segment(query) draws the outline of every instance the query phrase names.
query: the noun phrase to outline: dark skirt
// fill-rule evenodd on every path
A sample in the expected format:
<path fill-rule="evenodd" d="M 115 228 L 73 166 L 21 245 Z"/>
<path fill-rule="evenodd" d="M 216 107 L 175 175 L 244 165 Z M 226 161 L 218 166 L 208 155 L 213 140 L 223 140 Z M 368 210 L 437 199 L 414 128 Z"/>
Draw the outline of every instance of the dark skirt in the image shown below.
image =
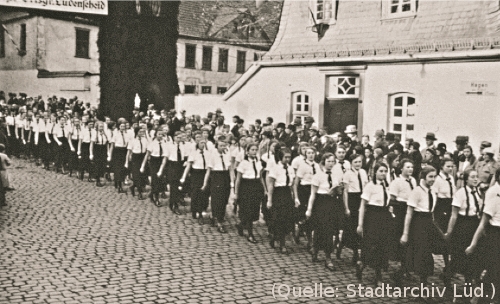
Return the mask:
<path fill-rule="evenodd" d="M 351 249 L 356 250 L 360 248 L 361 241 L 361 237 L 357 234 L 357 230 L 359 215 L 359 211 L 361 200 L 361 193 L 348 193 L 348 205 L 350 212 L 350 216 L 346 220 L 344 230 L 343 238 L 343 242 L 344 246 Z"/>
<path fill-rule="evenodd" d="M 69 165 L 69 169 L 74 171 L 78 170 L 78 154 L 77 156 L 78 149 L 78 140 L 71 140 L 73 146 L 75 151 L 74 152 L 69 149 L 67 150 L 68 154 Z"/>
<path fill-rule="evenodd" d="M 9 138 L 8 136 L 8 141 L 9 143 L 7 151 L 9 155 L 19 156 L 18 143 L 19 145 L 18 141 L 15 136 L 15 126 L 8 126 L 10 134 Z"/>
<path fill-rule="evenodd" d="M 450 269 L 453 273 L 459 273 L 464 275 L 467 277 L 472 278 L 472 276 L 479 275 L 480 269 L 478 269 L 478 262 L 479 258 L 477 254 L 477 251 L 471 255 L 466 255 L 465 250 L 470 244 L 480 221 L 478 217 L 474 216 L 460 216 L 459 214 L 451 238 L 451 243 L 450 252 L 451 256 Z"/>
<path fill-rule="evenodd" d="M 243 223 L 247 223 L 257 221 L 260 215 L 260 209 L 262 201 L 264 197 L 264 191 L 262 183 L 260 179 L 247 179 L 241 178 L 238 193 L 238 197 L 237 204 L 239 208 L 238 213 L 240 219 Z"/>
<path fill-rule="evenodd" d="M 300 202 L 300 204 L 298 208 L 297 209 L 297 221 L 305 221 L 306 217 L 305 213 L 306 213 L 311 192 L 311 185 L 300 185 L 299 183 L 298 188 L 298 198 Z"/>
<path fill-rule="evenodd" d="M 229 171 L 211 171 L 210 176 L 210 182 L 211 206 L 212 216 L 220 222 L 224 220 L 225 216 L 226 208 L 229 198 L 231 189 L 230 182 L 230 178 Z"/>
<path fill-rule="evenodd" d="M 174 161 L 168 161 L 167 166 L 167 171 L 166 175 L 167 181 L 170 184 L 175 183 L 173 184 L 178 183 L 182 176 L 184 171 L 183 163 L 182 162 Z"/>
<path fill-rule="evenodd" d="M 119 182 L 123 182 L 124 181 L 127 174 L 127 168 L 125 168 L 126 157 L 127 155 L 127 149 L 124 147 L 114 147 L 113 151 L 112 162 L 112 167 L 115 181 Z"/>
<path fill-rule="evenodd" d="M 314 246 L 316 250 L 323 250 L 327 253 L 331 253 L 334 247 L 333 238 L 337 231 L 335 222 L 336 218 L 335 211 L 336 209 L 334 199 L 332 196 L 325 194 L 316 194 L 316 198 L 313 207 L 310 220 L 312 228 L 314 231 Z"/>
<path fill-rule="evenodd" d="M 151 192 L 154 193 L 159 193 L 164 191 L 166 182 L 163 174 L 159 178 L 157 174 L 161 166 L 163 159 L 163 157 L 157 157 L 151 156 L 149 160 L 149 165 L 151 180 Z"/>
<path fill-rule="evenodd" d="M 137 153 L 132 153 L 131 171 L 132 175 L 133 182 L 133 186 L 139 188 L 144 188 L 146 184 L 146 174 L 140 172 L 140 169 L 145 156 L 145 153 L 135 154 Z"/>
<path fill-rule="evenodd" d="M 393 208 L 393 213 L 394 217 L 391 219 L 390 242 L 390 247 L 389 251 L 391 260 L 396 261 L 403 262 L 406 258 L 406 246 L 401 245 L 400 240 L 403 234 L 404 230 L 405 221 L 407 210 L 407 206 L 406 202 L 391 200 L 390 204 Z"/>
<path fill-rule="evenodd" d="M 201 188 L 203 187 L 205 175 L 206 175 L 206 170 L 202 169 L 191 169 L 190 173 L 191 195 L 191 212 L 201 213 L 205 211 L 208 207 L 209 199 L 209 192 L 210 194 L 209 188 L 202 192 Z"/>
<path fill-rule="evenodd" d="M 100 178 L 103 177 L 106 170 L 107 162 L 107 145 L 104 145 L 94 144 L 94 159 L 96 175 L 96 178 Z"/>
<path fill-rule="evenodd" d="M 279 239 L 294 231 L 296 214 L 292 195 L 292 191 L 290 187 L 275 187 L 273 192 L 271 213 L 272 217 L 270 228 L 270 230 L 273 234 L 275 238 Z"/>
<path fill-rule="evenodd" d="M 387 269 L 389 258 L 389 248 L 388 244 L 390 237 L 391 218 L 392 217 L 387 207 L 367 205 L 364 218 L 363 233 L 363 238 L 361 244 L 361 259 L 364 265 L 368 266 L 374 269 Z"/>
<path fill-rule="evenodd" d="M 437 198 L 436 205 L 434 209 L 434 220 L 438 226 L 442 230 L 440 231 L 446 232 L 451 215 L 452 207 L 452 198 Z M 446 242 L 443 242 L 441 238 L 437 235 L 434 235 L 433 252 L 435 254 L 448 254 L 448 248 Z"/>
<path fill-rule="evenodd" d="M 494 284 L 494 285 L 497 290 L 500 285 L 500 227 L 488 225 L 486 231 L 486 235 L 484 243 L 482 247 L 484 251 L 484 257 L 485 269 L 487 270 L 486 279 L 485 277 L 486 282 Z M 495 297 L 497 300 L 499 297 L 497 294 Z M 481 252 L 479 249 L 478 251 L 479 255 Z"/>
<path fill-rule="evenodd" d="M 82 142 L 81 147 L 80 169 L 81 173 L 85 171 L 89 172 L 92 176 L 93 172 L 92 163 L 89 158 L 90 154 L 90 143 L 88 143 Z"/>
<path fill-rule="evenodd" d="M 424 212 L 417 212 L 415 211 L 412 218 L 408 240 L 407 261 L 407 267 L 409 271 L 413 271 L 422 278 L 426 278 L 433 275 L 434 267 L 434 262 L 432 252 L 434 231 L 436 229 L 433 222 L 432 213 Z"/>

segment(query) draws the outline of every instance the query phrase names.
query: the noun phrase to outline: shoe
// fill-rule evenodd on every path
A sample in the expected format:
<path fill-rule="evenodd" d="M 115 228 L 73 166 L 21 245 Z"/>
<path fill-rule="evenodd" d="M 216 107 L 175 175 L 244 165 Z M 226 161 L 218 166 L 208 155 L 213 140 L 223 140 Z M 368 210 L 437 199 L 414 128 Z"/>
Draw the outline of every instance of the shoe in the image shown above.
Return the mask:
<path fill-rule="evenodd" d="M 318 255 L 318 253 L 317 252 L 313 252 L 312 255 L 312 262 L 315 263 L 319 262 Z"/>
<path fill-rule="evenodd" d="M 343 246 L 342 242 L 341 242 L 337 245 L 336 256 L 337 259 L 341 259 L 341 255 Z"/>
<path fill-rule="evenodd" d="M 274 238 L 271 237 L 270 241 L 269 242 L 270 247 L 274 249 L 275 247 L 275 242 Z"/>
<path fill-rule="evenodd" d="M 172 210 L 173 213 L 177 215 L 181 215 L 181 212 L 180 212 L 178 207 L 173 207 Z"/>
<path fill-rule="evenodd" d="M 295 236 L 294 234 L 294 241 L 296 244 L 300 244 L 300 238 L 299 240 L 300 236 L 300 235 L 298 232 Z"/>
<path fill-rule="evenodd" d="M 145 200 L 146 198 L 141 194 L 143 193 L 139 192 L 138 199 L 139 200 Z"/>
<path fill-rule="evenodd" d="M 217 227 L 218 232 L 223 233 L 227 233 L 227 232 L 223 226 L 218 226 L 218 229 Z"/>
<path fill-rule="evenodd" d="M 155 200 L 154 199 L 153 194 L 151 191 L 150 194 L 148 196 L 151 202 L 155 204 Z"/>
<path fill-rule="evenodd" d="M 198 224 L 200 225 L 204 225 L 204 218 L 200 215 L 198 218 Z"/>
<path fill-rule="evenodd" d="M 87 178 L 89 179 L 86 181 L 90 182 L 94 182 L 95 180 L 91 178 Z"/>
<path fill-rule="evenodd" d="M 197 213 L 196 212 L 192 212 L 192 219 L 197 219 Z"/>
<path fill-rule="evenodd" d="M 257 242 L 255 239 L 255 238 L 252 234 L 247 237 L 247 241 L 251 243 L 256 244 Z"/>
<path fill-rule="evenodd" d="M 71 171 L 69 171 L 69 177 L 72 177 L 73 172 Z"/>
<path fill-rule="evenodd" d="M 239 236 L 244 236 L 243 226 L 242 228 L 241 224 L 237 224 L 236 226 L 238 233 Z"/>
<path fill-rule="evenodd" d="M 361 281 L 362 279 L 362 266 L 360 261 L 358 261 L 356 265 L 356 278 Z"/>
<path fill-rule="evenodd" d="M 289 253 L 288 249 L 286 248 L 288 247 L 280 247 L 280 253 L 283 254 L 288 255 Z"/>
<path fill-rule="evenodd" d="M 156 208 L 157 207 L 162 207 L 162 205 L 159 200 L 159 199 L 155 201 Z"/>
<path fill-rule="evenodd" d="M 134 198 L 135 196 L 135 188 L 133 185 L 131 188 L 130 186 L 131 193 Z"/>
<path fill-rule="evenodd" d="M 99 181 L 97 181 L 96 184 L 97 187 L 103 187 L 104 185 Z"/>
<path fill-rule="evenodd" d="M 330 259 L 326 259 L 325 262 L 325 268 L 331 271 L 334 271 L 334 265 L 332 260 Z"/>

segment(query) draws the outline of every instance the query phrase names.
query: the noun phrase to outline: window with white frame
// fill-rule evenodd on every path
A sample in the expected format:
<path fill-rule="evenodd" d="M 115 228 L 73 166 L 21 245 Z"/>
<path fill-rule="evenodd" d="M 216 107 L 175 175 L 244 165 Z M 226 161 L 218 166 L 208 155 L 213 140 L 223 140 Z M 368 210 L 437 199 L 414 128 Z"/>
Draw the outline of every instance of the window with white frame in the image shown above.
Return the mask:
<path fill-rule="evenodd" d="M 390 96 L 389 113 L 389 125 L 388 129 L 393 133 L 399 135 L 401 142 L 404 142 L 406 138 L 414 138 L 415 115 L 416 103 L 416 99 L 414 95 L 409 93 L 399 93 L 394 95 Z"/>
<path fill-rule="evenodd" d="M 309 94 L 306 92 L 296 92 L 292 94 L 292 116 L 291 121 L 298 117 L 302 120 L 302 123 L 304 123 L 305 116 L 306 117 L 311 115 L 311 102 Z"/>
<path fill-rule="evenodd" d="M 395 17 L 409 15 L 413 15 L 416 13 L 417 7 L 417 0 L 385 0 L 389 2 L 388 13 L 388 17 Z"/>
<path fill-rule="evenodd" d="M 333 76 L 329 78 L 329 85 L 328 98 L 358 98 L 359 96 L 360 81 L 358 76 Z"/>
<path fill-rule="evenodd" d="M 337 0 L 310 0 L 310 6 L 309 4 L 310 12 L 310 22 L 312 26 L 316 23 L 322 23 L 331 24 L 335 23 L 336 17 L 336 6 Z M 311 19 L 314 17 L 315 20 Z"/>

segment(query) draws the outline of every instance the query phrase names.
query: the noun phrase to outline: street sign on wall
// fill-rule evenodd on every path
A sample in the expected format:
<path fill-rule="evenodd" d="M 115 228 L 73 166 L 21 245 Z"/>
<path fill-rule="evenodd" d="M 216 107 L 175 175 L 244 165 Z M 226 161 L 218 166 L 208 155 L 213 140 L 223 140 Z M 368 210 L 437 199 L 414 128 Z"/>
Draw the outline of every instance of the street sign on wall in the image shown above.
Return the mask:
<path fill-rule="evenodd" d="M 461 85 L 464 90 L 464 94 L 466 95 L 487 96 L 497 96 L 498 86 L 498 82 L 494 81 L 462 81 Z"/>
<path fill-rule="evenodd" d="M 24 8 L 48 10 L 65 12 L 80 13 L 90 14 L 107 15 L 108 13 L 108 0 L 0 0 L 0 6 L 4 6 Z"/>

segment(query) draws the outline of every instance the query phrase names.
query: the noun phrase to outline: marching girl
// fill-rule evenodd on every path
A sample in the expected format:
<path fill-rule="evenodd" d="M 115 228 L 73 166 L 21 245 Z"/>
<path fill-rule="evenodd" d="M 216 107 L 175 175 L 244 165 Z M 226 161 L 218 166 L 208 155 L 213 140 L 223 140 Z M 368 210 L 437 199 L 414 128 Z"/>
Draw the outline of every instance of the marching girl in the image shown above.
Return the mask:
<path fill-rule="evenodd" d="M 24 128 L 25 124 L 26 126 L 26 115 L 25 110 L 21 108 L 15 120 L 16 125 L 15 126 L 15 136 L 17 140 L 17 144 L 18 150 L 20 154 L 24 154 L 25 152 L 24 145 L 25 147 Z"/>
<path fill-rule="evenodd" d="M 110 154 L 111 156 L 111 166 L 113 170 L 114 176 L 115 187 L 118 191 L 118 193 L 127 193 L 127 191 L 123 189 L 123 185 L 125 178 L 127 174 L 127 170 L 124 165 L 125 165 L 127 154 L 128 137 L 126 133 L 124 119 L 118 119 L 118 128 L 114 132 L 114 134 L 111 140 Z"/>
<path fill-rule="evenodd" d="M 371 182 L 366 185 L 361 196 L 362 201 L 360 206 L 357 233 L 362 237 L 361 248 L 361 259 L 356 266 L 356 277 L 361 280 L 363 268 L 367 266 L 375 270 L 375 284 L 380 287 L 382 278 L 381 269 L 387 269 L 389 257 L 389 248 L 387 245 L 390 239 L 391 215 L 388 208 L 389 200 L 386 177 L 388 170 L 387 164 L 378 162 L 373 168 L 373 176 Z"/>
<path fill-rule="evenodd" d="M 48 118 L 46 122 L 46 129 L 47 151 L 47 164 L 45 167 L 46 170 L 50 170 L 50 163 L 55 161 L 55 157 L 57 144 L 56 143 L 53 136 L 53 132 L 54 128 L 57 123 L 57 120 L 55 116 L 56 115 L 50 114 L 47 111 L 46 116 L 48 115 Z"/>
<path fill-rule="evenodd" d="M 223 225 L 225 218 L 226 207 L 230 196 L 231 186 L 234 182 L 234 171 L 231 170 L 231 158 L 227 149 L 227 144 L 225 136 L 221 135 L 218 139 L 217 146 L 217 150 L 209 154 L 204 182 L 201 190 L 206 191 L 210 186 L 210 200 L 212 216 L 217 222 L 217 230 L 221 233 L 227 233 Z"/>
<path fill-rule="evenodd" d="M 66 119 L 63 115 L 59 119 L 58 123 L 55 124 L 52 131 L 54 141 L 56 146 L 55 149 L 55 172 L 59 172 L 60 169 L 62 174 L 68 174 L 65 170 L 66 158 L 66 154 L 67 156 L 66 150 L 68 147 L 68 142 L 66 126 Z"/>
<path fill-rule="evenodd" d="M 26 117 L 26 120 L 24 124 L 23 137 L 24 148 L 24 152 L 26 159 L 30 159 L 32 155 L 32 133 L 33 117 L 33 113 L 29 112 Z"/>
<path fill-rule="evenodd" d="M 10 111 L 10 115 L 6 116 L 7 132 L 8 139 L 9 145 L 8 154 L 9 156 L 13 155 L 17 157 L 19 157 L 18 144 L 18 142 L 15 135 L 16 123 L 15 110 L 13 109 L 11 110 Z"/>
<path fill-rule="evenodd" d="M 452 203 L 453 197 L 456 192 L 455 181 L 453 176 L 454 164 L 453 160 L 450 158 L 446 158 L 440 161 L 440 166 L 441 170 L 437 176 L 433 185 L 433 190 L 437 195 L 437 200 L 435 203 L 434 216 L 434 220 L 442 232 L 446 232 L 452 212 Z M 447 244 L 441 240 L 440 236 L 436 234 L 436 240 L 434 245 L 433 254 L 442 254 L 445 265 L 445 273 L 449 260 L 449 256 Z"/>
<path fill-rule="evenodd" d="M 154 140 L 149 141 L 147 148 L 146 154 L 142 163 L 141 167 L 140 172 L 144 174 L 146 169 L 146 164 L 149 159 L 149 172 L 151 179 L 151 191 L 149 197 L 152 203 L 154 203 L 157 207 L 161 207 L 160 200 L 160 194 L 164 189 L 165 180 L 164 176 L 165 168 L 167 161 L 166 152 L 167 154 L 167 148 L 163 141 L 163 132 L 159 128 L 155 134 L 156 136 Z"/>
<path fill-rule="evenodd" d="M 452 204 L 452 212 L 447 231 L 445 235 L 445 240 L 451 240 L 451 246 L 450 251 L 451 257 L 451 261 L 445 275 L 445 282 L 448 284 L 453 273 L 459 273 L 464 275 L 465 279 L 465 283 L 473 283 L 473 279 L 477 280 L 482 269 L 478 269 L 478 265 L 477 261 L 481 258 L 476 255 L 466 255 L 465 251 L 471 242 L 478 227 L 483 210 L 483 201 L 477 187 L 479 183 L 478 174 L 476 170 L 468 169 L 463 173 L 463 179 L 466 185 L 462 188 L 458 190 L 454 196 Z"/>
<path fill-rule="evenodd" d="M 342 145 L 338 145 L 335 154 L 336 161 L 335 162 L 335 167 L 338 167 L 344 174 L 352 168 L 350 162 L 345 159 L 347 150 L 346 151 L 346 146 Z M 345 219 L 344 218 L 344 212 L 340 212 L 338 215 L 338 219 L 336 220 L 338 228 L 338 231 L 336 235 L 335 244 L 336 250 L 337 248 L 336 255 L 337 259 L 340 259 L 343 246 L 343 232 Z M 343 205 L 347 206 L 343 198 L 343 194 L 334 196 L 335 202 L 336 200 L 336 205 L 344 206 Z"/>
<path fill-rule="evenodd" d="M 353 251 L 353 256 L 352 261 L 353 265 L 356 265 L 359 259 L 359 251 L 361 244 L 361 240 L 356 231 L 357 229 L 359 218 L 359 210 L 361 202 L 361 195 L 368 181 L 368 177 L 366 171 L 362 167 L 363 155 L 353 154 L 350 158 L 350 162 L 352 166 L 351 169 L 346 172 L 343 177 L 344 189 L 344 201 L 346 205 L 346 215 L 348 215 L 345 225 L 345 230 L 343 243 L 347 248 L 351 248 Z"/>
<path fill-rule="evenodd" d="M 96 185 L 98 187 L 104 187 L 100 180 L 104 175 L 106 168 L 108 156 L 108 151 L 107 146 L 109 141 L 104 129 L 104 122 L 97 122 L 97 131 L 94 136 L 91 140 L 90 147 L 90 161 L 94 160 Z"/>
<path fill-rule="evenodd" d="M 299 155 L 292 159 L 291 165 L 295 172 L 297 172 L 298 167 L 303 163 L 305 162 L 307 158 L 306 155 L 306 151 L 309 146 L 310 145 L 306 142 L 301 142 L 298 149 L 299 151 Z"/>
<path fill-rule="evenodd" d="M 338 231 L 338 223 L 336 222 L 339 217 L 338 213 L 343 212 L 335 202 L 334 196 L 336 196 L 343 191 L 341 186 L 343 177 L 343 173 L 340 167 L 335 167 L 335 156 L 331 153 L 325 153 L 322 157 L 321 164 L 323 167 L 324 171 L 318 170 L 312 179 L 311 185 L 311 194 L 308 203 L 308 207 L 306 213 L 306 217 L 310 219 L 313 232 L 313 248 L 312 261 L 317 263 L 319 250 L 323 250 L 326 256 L 325 267 L 333 272 L 334 266 L 331 256 L 334 249 L 333 237 Z"/>
<path fill-rule="evenodd" d="M 306 214 L 309 198 L 311 194 L 311 185 L 313 176 L 321 169 L 320 165 L 314 161 L 316 154 L 316 149 L 313 147 L 307 147 L 305 152 L 306 160 L 298 165 L 293 186 L 295 202 L 298 206 L 297 211 L 297 219 L 299 230 L 296 235 L 295 239 L 297 243 L 302 232 L 305 233 L 307 241 L 307 250 L 311 250 L 312 240 L 312 229 L 309 221 L 306 221 Z"/>
<path fill-rule="evenodd" d="M 77 172 L 77 178 L 78 176 L 79 163 L 78 154 L 78 147 L 80 140 L 81 126 L 80 121 L 76 116 L 73 120 L 73 125 L 69 134 L 69 139 L 68 143 L 70 148 L 68 152 L 69 167 L 70 177 L 71 177 L 73 171 Z"/>
<path fill-rule="evenodd" d="M 407 204 L 410 194 L 417 186 L 417 182 L 412 176 L 414 168 L 412 160 L 407 159 L 403 159 L 399 165 L 401 173 L 398 178 L 397 178 L 390 183 L 389 191 L 390 195 L 390 210 L 393 216 L 393 226 L 391 230 L 390 251 L 394 260 L 400 262 L 401 266 L 400 270 L 393 276 L 397 284 L 400 284 L 403 277 L 408 274 L 408 270 L 406 266 L 406 248 L 400 244 L 400 239 L 404 231 L 405 221 L 407 210 Z"/>
<path fill-rule="evenodd" d="M 201 131 L 202 131 L 202 136 L 206 143 L 206 147 L 208 151 L 213 151 L 215 150 L 215 146 L 211 139 L 210 138 L 210 129 L 203 128 Z"/>
<path fill-rule="evenodd" d="M 239 215 L 240 222 L 236 227 L 240 236 L 244 235 L 243 229 L 246 229 L 248 233 L 247 240 L 252 243 L 257 243 L 253 234 L 253 222 L 259 220 L 261 204 L 264 197 L 264 180 L 261 173 L 262 169 L 262 163 L 257 159 L 258 145 L 251 143 L 246 146 L 246 154 L 243 159 L 239 164 L 237 168 L 235 188 L 235 202 L 239 208 L 238 217 Z"/>
<path fill-rule="evenodd" d="M 429 276 L 433 275 L 434 267 L 434 261 L 432 253 L 434 239 L 436 235 L 435 228 L 433 221 L 433 212 L 436 205 L 436 194 L 433 192 L 432 187 L 436 178 L 436 169 L 431 166 L 426 166 L 421 171 L 421 178 L 420 185 L 411 192 L 407 204 L 407 211 L 404 230 L 401 240 L 402 245 L 408 244 L 407 255 L 407 266 L 409 271 L 413 271 L 419 276 L 421 284 L 426 285 L 428 284 L 427 280 Z"/>
<path fill-rule="evenodd" d="M 39 155 L 42 164 L 42 168 L 46 169 L 49 165 L 50 153 L 50 147 L 47 140 L 48 136 L 48 131 L 50 126 L 48 125 L 49 119 L 49 113 L 44 113 L 43 117 L 39 120 L 35 142 L 38 147 Z"/>
<path fill-rule="evenodd" d="M 188 175 L 190 174 L 191 189 L 191 210 L 193 219 L 198 219 L 199 224 L 203 225 L 203 212 L 205 212 L 208 207 L 209 199 L 209 191 L 205 190 L 206 191 L 201 190 L 204 184 L 207 168 L 207 162 L 209 159 L 209 153 L 206 146 L 206 140 L 201 138 L 201 134 L 194 133 L 197 143 L 194 149 L 190 149 L 186 166 L 183 174 L 180 180 L 180 185 L 184 184 Z"/>
<path fill-rule="evenodd" d="M 480 223 L 469 246 L 465 251 L 468 256 L 476 254 L 484 254 L 483 259 L 485 264 L 486 274 L 484 279 L 485 283 L 485 294 L 492 295 L 491 286 L 500 286 L 500 255 L 500 169 L 497 169 L 495 173 L 495 184 L 487 190 L 485 197 L 483 212 Z M 491 299 L 492 303 L 499 300 L 498 292 L 496 292 L 494 297 Z M 478 250 L 478 244 L 484 243 L 483 253 Z M 479 240 L 483 237 L 484 241 Z"/>
<path fill-rule="evenodd" d="M 183 167 L 185 159 L 187 156 L 187 146 L 181 142 L 183 135 L 182 131 L 176 131 L 174 135 L 174 142 L 167 146 L 168 151 L 167 152 L 168 161 L 167 176 L 167 182 L 170 186 L 170 193 L 169 206 L 173 213 L 179 215 L 181 214 L 179 210 L 179 203 L 183 203 L 183 198 L 181 190 L 179 188 L 181 185 L 180 180 L 184 171 Z"/>
<path fill-rule="evenodd" d="M 86 170 L 88 173 L 88 182 L 93 182 L 94 168 L 93 163 L 90 159 L 90 147 L 91 139 L 95 137 L 94 121 L 89 120 L 86 127 L 83 127 L 79 142 L 78 153 L 80 160 L 80 165 L 79 169 L 80 173 L 80 178 L 82 181 Z"/>
<path fill-rule="evenodd" d="M 285 254 L 289 254 L 285 244 L 285 239 L 286 235 L 294 231 L 295 223 L 295 208 L 300 204 L 294 203 L 292 185 L 295 174 L 294 169 L 290 167 L 291 157 L 291 151 L 285 147 L 285 149 L 275 150 L 275 158 L 277 165 L 271 168 L 267 177 L 268 196 L 267 207 L 271 212 L 272 220 L 271 230 L 272 234 L 270 242 L 271 247 L 274 248 L 275 241 L 279 241 L 280 253 Z M 257 145 L 252 145 L 255 149 L 255 153 L 257 153 Z"/>
<path fill-rule="evenodd" d="M 38 137 L 40 127 L 44 128 L 43 127 L 43 121 L 40 117 L 40 111 L 39 113 L 35 107 L 35 109 L 34 118 L 32 123 L 31 132 L 31 144 L 33 156 L 36 166 L 40 166 L 41 153 L 39 144 L 39 135 Z"/>
<path fill-rule="evenodd" d="M 267 175 L 269 171 L 276 163 L 274 152 L 276 148 L 279 144 L 277 140 L 274 139 L 269 141 L 267 149 L 267 152 L 263 154 L 261 158 L 261 162 L 263 167 L 262 177 L 265 182 L 267 179 Z M 271 216 L 270 212 L 267 207 L 267 199 L 265 196 L 262 201 L 261 210 L 265 222 L 268 228 L 269 235 L 271 235 L 270 230 Z M 264 192 L 267 193 L 267 183 L 264 183 Z"/>
<path fill-rule="evenodd" d="M 135 190 L 137 187 L 138 193 L 138 199 L 142 200 L 146 199 L 142 196 L 146 183 L 146 178 L 145 174 L 141 172 L 142 162 L 145 156 L 148 144 L 145 133 L 144 129 L 138 127 L 136 130 L 136 135 L 133 139 L 129 140 L 127 147 L 128 151 L 125 163 L 125 167 L 130 169 L 132 176 L 133 183 L 130 187 L 132 195 L 135 196 Z"/>

